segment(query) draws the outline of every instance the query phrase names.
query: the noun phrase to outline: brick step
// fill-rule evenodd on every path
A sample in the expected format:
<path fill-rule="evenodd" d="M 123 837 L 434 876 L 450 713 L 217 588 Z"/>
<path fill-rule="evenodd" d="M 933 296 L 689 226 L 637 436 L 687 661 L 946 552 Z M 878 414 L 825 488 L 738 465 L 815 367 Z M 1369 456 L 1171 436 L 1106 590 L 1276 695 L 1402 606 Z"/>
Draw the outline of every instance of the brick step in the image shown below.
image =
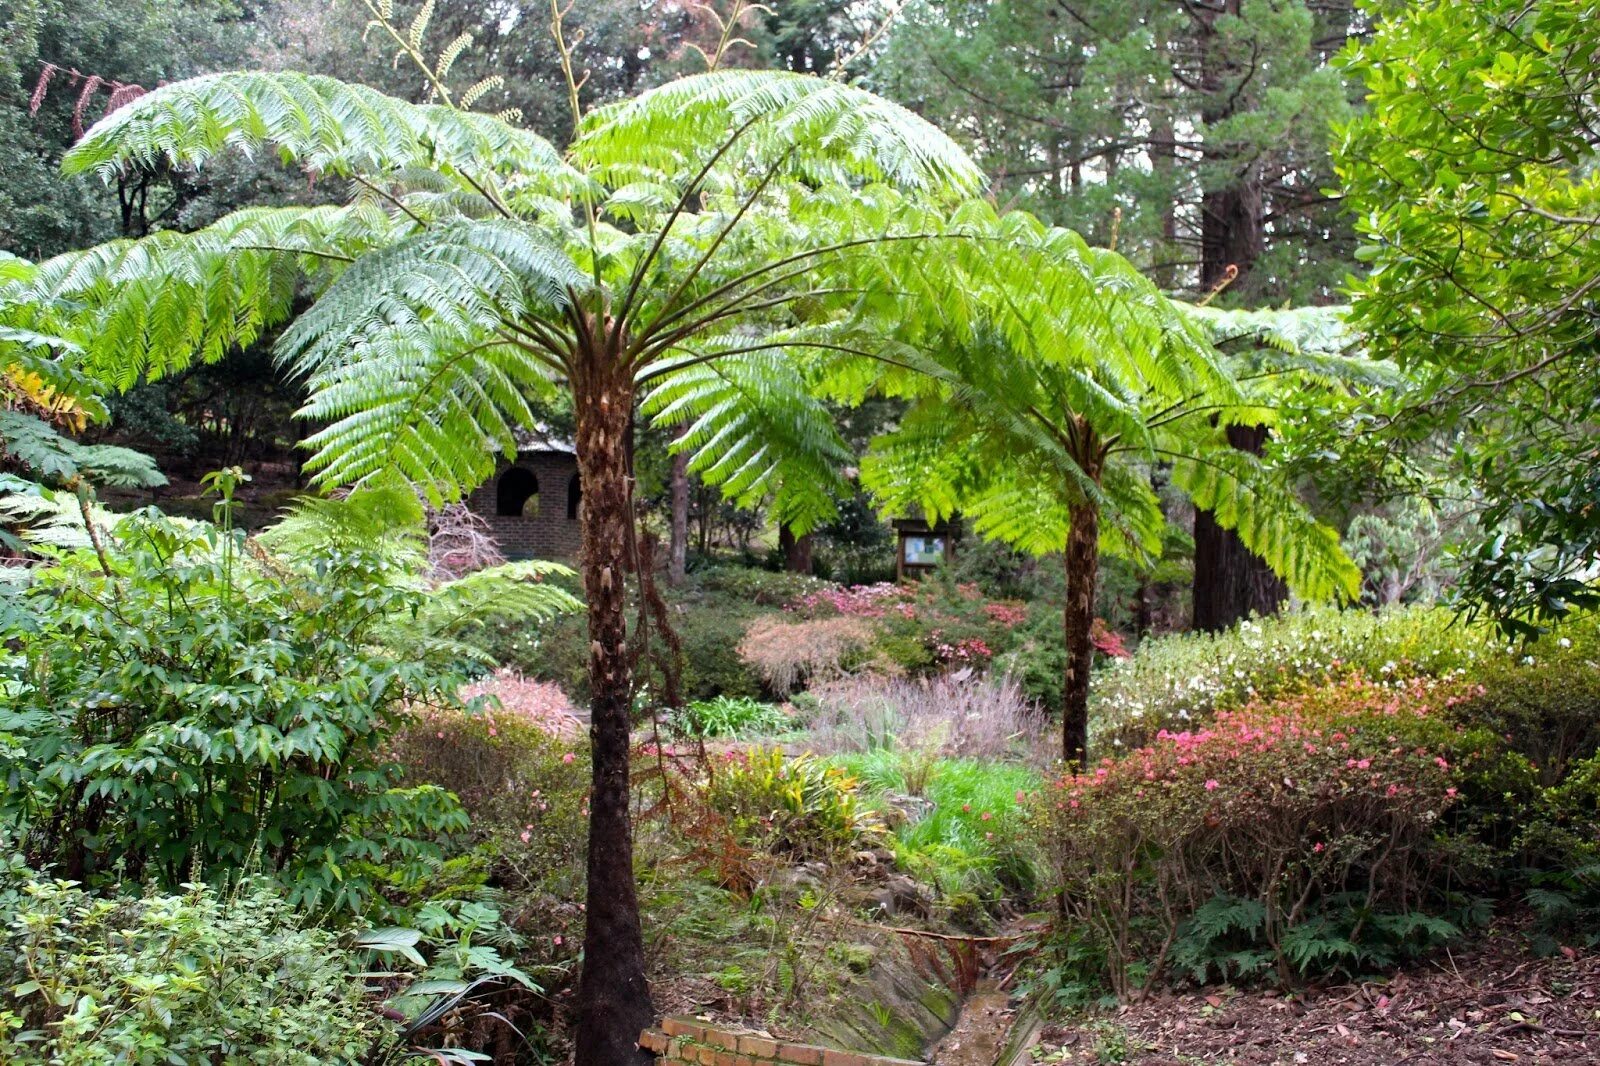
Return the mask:
<path fill-rule="evenodd" d="M 664 1018 L 659 1027 L 645 1030 L 639 1038 L 639 1045 L 655 1054 L 662 1066 L 807 1066 L 928 1066 L 921 1061 L 878 1056 L 777 1040 L 764 1033 L 716 1028 L 699 1019 L 685 1016 Z"/>

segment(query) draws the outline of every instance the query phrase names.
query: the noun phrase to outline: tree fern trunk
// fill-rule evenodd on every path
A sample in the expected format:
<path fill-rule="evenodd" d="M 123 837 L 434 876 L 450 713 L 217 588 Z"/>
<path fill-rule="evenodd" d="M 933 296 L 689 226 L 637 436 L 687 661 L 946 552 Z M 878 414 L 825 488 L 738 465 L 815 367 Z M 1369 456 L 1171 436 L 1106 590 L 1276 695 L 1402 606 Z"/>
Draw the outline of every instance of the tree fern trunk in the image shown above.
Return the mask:
<path fill-rule="evenodd" d="M 689 456 L 687 452 L 681 452 L 672 456 L 669 485 L 670 497 L 669 561 L 668 578 L 670 584 L 679 585 L 684 581 L 686 574 L 689 498 L 688 466 Z"/>
<path fill-rule="evenodd" d="M 655 1020 L 645 973 L 643 945 L 633 863 L 629 776 L 631 687 L 626 641 L 626 571 L 631 488 L 627 447 L 633 400 L 631 377 L 603 355 L 576 373 L 577 451 L 583 486 L 582 565 L 591 642 L 589 668 L 593 774 L 590 801 L 586 922 L 575 1059 L 577 1066 L 642 1066 L 652 1058 L 636 1046 L 638 1035 Z"/>
<path fill-rule="evenodd" d="M 1072 507 L 1069 514 L 1070 528 L 1065 554 L 1066 599 L 1064 622 L 1066 661 L 1064 675 L 1063 756 L 1068 764 L 1086 765 L 1089 684 L 1094 652 L 1091 638 L 1098 573 L 1098 511 L 1091 502 Z"/>

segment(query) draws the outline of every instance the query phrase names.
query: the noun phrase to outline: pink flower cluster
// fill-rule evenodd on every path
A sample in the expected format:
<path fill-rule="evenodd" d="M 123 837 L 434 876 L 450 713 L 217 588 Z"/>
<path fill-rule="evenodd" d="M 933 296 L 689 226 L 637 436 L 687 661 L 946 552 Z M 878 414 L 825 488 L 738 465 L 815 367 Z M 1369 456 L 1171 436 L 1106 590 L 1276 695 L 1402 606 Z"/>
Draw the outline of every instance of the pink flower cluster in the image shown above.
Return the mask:
<path fill-rule="evenodd" d="M 892 608 L 906 617 L 915 617 L 915 606 L 908 601 L 912 593 L 907 587 L 885 582 L 844 588 L 825 588 L 809 594 L 788 605 L 785 610 L 810 615 L 829 610 L 837 614 L 868 618 L 882 617 Z"/>
<path fill-rule="evenodd" d="M 1018 625 L 1025 621 L 1027 613 L 1026 607 L 1022 605 L 1002 602 L 990 602 L 983 605 L 983 612 L 990 620 L 1002 625 L 1010 627 Z"/>
<path fill-rule="evenodd" d="M 953 644 L 935 639 L 932 650 L 939 661 L 945 663 L 980 664 L 988 662 L 993 656 L 994 652 L 982 638 L 973 637 L 959 640 Z"/>
<path fill-rule="evenodd" d="M 1419 679 L 1395 691 L 1357 678 L 1273 703 L 1248 705 L 1238 711 L 1218 713 L 1211 725 L 1191 731 L 1159 730 L 1153 743 L 1115 759 L 1107 758 L 1091 771 L 1066 774 L 1056 782 L 1067 798 L 1058 797 L 1057 810 L 1074 810 L 1093 796 L 1129 793 L 1135 800 L 1159 793 L 1221 794 L 1208 802 L 1256 800 L 1293 793 L 1367 791 L 1390 799 L 1424 795 L 1445 804 L 1457 795 L 1450 782 L 1451 761 L 1422 743 L 1402 738 L 1390 718 L 1426 719 L 1433 709 L 1460 699 L 1451 683 Z"/>

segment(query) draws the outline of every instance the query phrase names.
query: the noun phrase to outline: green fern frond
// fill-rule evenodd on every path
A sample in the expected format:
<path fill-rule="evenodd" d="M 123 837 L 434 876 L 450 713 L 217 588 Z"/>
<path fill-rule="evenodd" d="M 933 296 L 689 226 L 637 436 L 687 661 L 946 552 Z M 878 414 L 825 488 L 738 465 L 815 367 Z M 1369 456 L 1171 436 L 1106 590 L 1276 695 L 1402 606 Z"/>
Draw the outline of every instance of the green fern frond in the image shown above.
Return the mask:
<path fill-rule="evenodd" d="M 1221 527 L 1235 530 L 1243 543 L 1282 577 L 1297 595 L 1312 600 L 1341 599 L 1352 602 L 1359 597 L 1362 575 L 1340 546 L 1337 532 L 1316 520 L 1292 491 L 1265 469 L 1258 456 L 1229 447 L 1221 436 L 1206 442 L 1187 442 L 1186 455 L 1175 451 L 1162 453 L 1172 460 L 1172 482 L 1192 499 L 1196 507 L 1211 512 Z"/>
<path fill-rule="evenodd" d="M 134 489 L 157 487 L 168 483 L 150 457 L 130 449 L 109 445 L 83 444 L 64 436 L 39 418 L 0 408 L 0 460 L 9 460 L 48 484 L 65 485 L 82 479 L 99 486 Z"/>
<path fill-rule="evenodd" d="M 833 414 L 818 397 L 803 371 L 806 357 L 780 349 L 735 355 L 683 367 L 665 375 L 644 400 L 641 411 L 662 427 L 687 426 L 672 448 L 690 453 L 689 470 L 740 506 L 751 506 L 770 497 L 769 508 L 774 520 L 803 534 L 834 515 L 837 500 L 850 492 L 843 471 L 854 457 L 839 436 Z M 737 348 L 749 343 L 747 337 L 713 339 L 690 353 L 690 358 L 703 358 L 720 347 Z M 767 337 L 768 342 L 781 346 L 784 333 Z"/>
<path fill-rule="evenodd" d="M 378 176 L 406 167 L 448 168 L 477 174 L 509 172 L 558 174 L 566 168 L 558 152 L 544 139 L 486 116 L 435 105 L 410 104 L 366 87 L 324 76 L 285 72 L 229 72 L 196 77 L 159 87 L 106 116 L 67 154 L 62 165 L 70 173 L 95 173 L 109 179 L 129 166 L 154 166 L 163 161 L 179 166 L 199 167 L 225 149 L 254 154 L 268 147 L 313 173 Z"/>
<path fill-rule="evenodd" d="M 983 185 L 982 174 L 968 156 L 942 131 L 897 104 L 842 82 L 779 71 L 722 70 L 680 79 L 620 103 L 593 110 L 587 117 L 572 151 L 575 159 L 593 168 L 646 164 L 666 173 L 694 174 L 739 129 L 749 127 L 725 162 L 729 168 L 748 168 L 786 158 L 789 172 L 808 179 L 878 181 L 944 196 L 970 195 Z"/>

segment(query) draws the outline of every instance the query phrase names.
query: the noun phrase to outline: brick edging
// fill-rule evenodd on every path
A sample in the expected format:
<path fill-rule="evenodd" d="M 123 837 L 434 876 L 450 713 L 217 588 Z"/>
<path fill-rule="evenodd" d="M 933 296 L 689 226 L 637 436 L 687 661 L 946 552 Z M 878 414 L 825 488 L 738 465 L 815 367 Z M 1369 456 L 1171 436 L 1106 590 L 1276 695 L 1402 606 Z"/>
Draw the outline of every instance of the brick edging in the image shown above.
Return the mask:
<path fill-rule="evenodd" d="M 659 1027 L 645 1030 L 638 1040 L 639 1046 L 654 1053 L 662 1066 L 689 1064 L 693 1066 L 927 1066 L 919 1061 L 843 1051 L 838 1049 L 777 1040 L 764 1033 L 717 1028 L 691 1016 L 674 1016 L 663 1019 Z"/>

